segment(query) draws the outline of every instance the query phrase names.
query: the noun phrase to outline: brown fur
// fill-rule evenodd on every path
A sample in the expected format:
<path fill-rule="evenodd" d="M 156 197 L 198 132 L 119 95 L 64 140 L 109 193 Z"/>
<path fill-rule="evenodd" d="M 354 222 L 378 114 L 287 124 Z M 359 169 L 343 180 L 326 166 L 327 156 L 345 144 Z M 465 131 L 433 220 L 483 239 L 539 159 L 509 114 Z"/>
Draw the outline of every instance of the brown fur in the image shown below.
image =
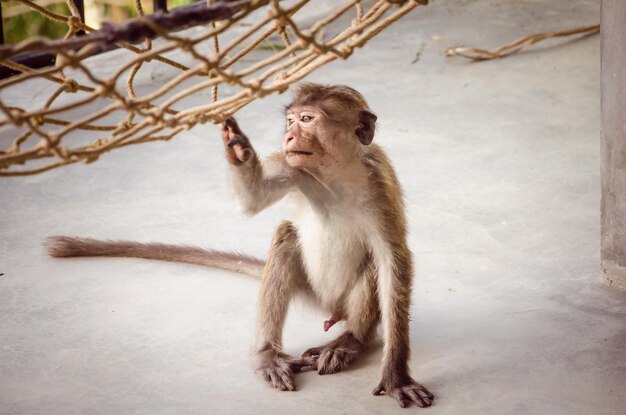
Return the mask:
<path fill-rule="evenodd" d="M 365 98 L 357 91 L 350 87 L 343 85 L 322 85 L 311 83 L 304 83 L 295 91 L 293 102 L 287 106 L 287 109 L 298 106 L 317 106 L 322 110 L 328 121 L 354 129 L 356 135 L 362 144 L 369 145 L 373 139 L 375 126 L 377 118 L 370 110 Z"/>
<path fill-rule="evenodd" d="M 187 263 L 207 266 L 257 277 L 261 277 L 265 265 L 265 261 L 246 255 L 232 252 L 204 249 L 196 247 L 155 243 L 141 243 L 126 241 L 104 241 L 87 238 L 60 236 L 48 237 L 46 244 L 49 256 L 60 258 L 65 257 L 94 257 L 98 256 L 111 257 L 131 257 L 166 261 Z"/>
<path fill-rule="evenodd" d="M 290 222 L 283 222 L 277 229 L 273 238 L 269 258 L 264 271 L 262 280 L 258 306 L 257 327 L 257 368 L 265 379 L 274 387 L 283 390 L 296 390 L 292 375 L 304 366 L 309 366 L 314 363 L 310 357 L 296 358 L 287 355 L 282 352 L 282 333 L 290 302 L 297 290 L 306 289 L 307 284 L 300 251 L 298 244 L 298 237 L 295 229 Z"/>
<path fill-rule="evenodd" d="M 365 161 L 371 168 L 370 182 L 380 202 L 377 206 L 382 223 L 387 224 L 383 229 L 383 234 L 393 253 L 394 278 L 392 282 L 392 294 L 395 299 L 392 310 L 392 321 L 388 346 L 391 355 L 386 357 L 381 384 L 386 389 L 392 388 L 396 385 L 405 383 L 410 379 L 408 365 L 410 351 L 409 344 L 409 315 L 413 270 L 411 254 L 407 244 L 407 225 L 404 213 L 405 209 L 399 184 L 388 159 L 380 148 L 375 147 L 373 151 L 367 154 Z"/>
<path fill-rule="evenodd" d="M 314 366 L 320 374 L 332 373 L 345 369 L 363 351 L 382 315 L 380 301 L 386 301 L 390 306 L 384 320 L 389 327 L 386 331 L 382 378 L 374 393 L 385 393 L 395 398 L 403 408 L 411 401 L 420 406 L 429 406 L 434 396 L 409 376 L 408 361 L 410 352 L 409 339 L 409 312 L 413 271 L 411 254 L 407 244 L 407 226 L 401 189 L 391 164 L 380 147 L 373 145 L 365 147 L 354 153 L 347 146 L 343 156 L 329 161 L 323 158 L 341 151 L 341 141 L 348 139 L 352 131 L 363 145 L 369 144 L 374 135 L 376 117 L 369 111 L 366 100 L 350 87 L 304 84 L 294 93 L 294 101 L 286 109 L 296 124 L 296 129 L 288 128 L 283 144 L 284 154 L 292 149 L 308 151 L 318 155 L 318 148 L 324 149 L 318 165 L 311 170 L 310 163 L 298 159 L 296 163 L 288 161 L 283 174 L 268 176 L 254 162 L 231 170 L 241 183 L 252 192 L 263 195 L 261 203 L 255 201 L 249 206 L 244 205 L 245 210 L 259 211 L 269 205 L 269 195 L 279 198 L 285 194 L 270 188 L 281 179 L 285 189 L 298 187 L 320 211 L 330 210 L 337 201 L 337 194 L 333 190 L 333 182 L 341 183 L 351 171 L 359 171 L 349 167 L 355 157 L 362 157 L 361 163 L 366 169 L 361 177 L 367 177 L 369 198 L 373 203 L 382 239 L 392 254 L 391 265 L 390 298 L 381 298 L 379 287 L 381 283 L 373 254 L 366 255 L 361 266 L 360 277 L 348 297 L 353 296 L 354 302 L 347 298 L 343 308 L 332 312 L 346 317 L 346 332 L 325 345 L 307 350 L 303 357 L 317 356 Z M 260 327 L 281 331 L 285 310 L 284 302 L 270 310 L 265 308 L 276 300 L 276 295 L 262 289 L 259 323 Z M 320 109 L 324 119 L 319 129 L 312 129 L 306 125 L 298 126 L 300 114 L 309 114 L 312 107 Z M 261 355 L 281 353 L 281 342 L 273 344 L 265 339 Z M 269 320 L 262 316 L 280 311 L 281 319 Z M 266 273 L 285 276 L 279 271 L 266 268 Z M 311 177 L 298 177 L 295 172 L 307 172 Z M 278 293 L 290 295 L 283 286 Z M 336 136 L 333 131 L 343 131 L 342 136 Z M 252 148 L 246 139 L 245 147 Z M 305 269 L 298 269 L 297 274 L 303 273 Z M 327 145 L 331 136 L 332 147 Z"/>
<path fill-rule="evenodd" d="M 282 339 L 282 332 L 289 304 L 297 290 L 307 286 L 296 230 L 290 222 L 285 221 L 277 229 L 273 238 L 269 257 L 263 273 L 259 298 L 257 323 L 257 340 L 261 349 L 268 344 L 277 349 L 281 349 Z"/>
<path fill-rule="evenodd" d="M 374 336 L 376 326 L 383 322 L 385 343 L 381 380 L 372 393 L 392 396 L 402 408 L 412 402 L 419 406 L 430 406 L 434 397 L 427 389 L 412 379 L 409 373 L 409 313 L 413 272 L 412 258 L 407 242 L 407 224 L 401 189 L 390 161 L 379 146 L 370 144 L 374 136 L 376 116 L 371 113 L 363 96 L 350 87 L 304 84 L 295 92 L 293 103 L 287 107 L 287 126 L 281 151 L 262 163 L 235 119 L 229 118 L 222 127 L 222 135 L 235 195 L 245 213 L 254 214 L 268 207 L 293 191 L 300 215 L 291 222 L 284 222 L 276 230 L 262 275 L 258 306 L 256 345 L 257 369 L 271 386 L 283 390 L 295 390 L 294 374 L 307 365 L 323 374 L 331 374 L 345 369 L 360 356 Z M 51 256 L 130 256 L 202 264 L 259 276 L 263 261 L 241 255 L 189 247 L 123 242 L 106 242 L 74 238 L 56 237 L 51 239 L 50 252 Z M 307 350 L 301 357 L 292 357 L 282 352 L 282 333 L 291 300 L 300 292 L 317 300 L 334 316 L 344 319 L 346 330 L 333 341 Z M 329 228 L 328 222 L 338 226 Z"/>
<path fill-rule="evenodd" d="M 343 124 L 356 124 L 356 120 L 359 110 L 369 108 L 365 99 L 359 92 L 345 85 L 336 85 L 332 86 L 309 83 L 304 83 L 296 90 L 293 97 L 293 102 L 287 107 L 302 106 L 317 106 L 321 107 L 328 118 L 333 121 Z"/>

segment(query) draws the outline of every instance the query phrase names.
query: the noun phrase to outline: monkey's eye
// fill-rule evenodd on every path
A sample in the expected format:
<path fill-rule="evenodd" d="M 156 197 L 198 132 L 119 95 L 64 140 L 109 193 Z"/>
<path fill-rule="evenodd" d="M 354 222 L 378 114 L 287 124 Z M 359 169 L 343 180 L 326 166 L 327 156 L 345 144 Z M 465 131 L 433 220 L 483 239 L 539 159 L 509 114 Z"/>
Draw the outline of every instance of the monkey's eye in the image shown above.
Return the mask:
<path fill-rule="evenodd" d="M 290 126 L 294 123 L 294 119 L 292 118 L 288 118 L 287 121 L 287 125 Z"/>
<path fill-rule="evenodd" d="M 312 121 L 314 117 L 309 115 L 303 115 L 301 118 L 302 121 L 304 122 L 308 122 Z"/>

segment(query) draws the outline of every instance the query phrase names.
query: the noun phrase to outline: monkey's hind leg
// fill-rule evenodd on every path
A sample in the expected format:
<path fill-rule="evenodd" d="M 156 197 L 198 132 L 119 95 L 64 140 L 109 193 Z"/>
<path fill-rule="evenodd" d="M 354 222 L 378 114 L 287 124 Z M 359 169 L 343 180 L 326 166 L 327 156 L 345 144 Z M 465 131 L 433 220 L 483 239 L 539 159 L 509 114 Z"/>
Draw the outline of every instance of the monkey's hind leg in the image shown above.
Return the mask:
<path fill-rule="evenodd" d="M 312 366 L 315 360 L 313 356 L 303 357 L 292 357 L 282 352 L 282 332 L 290 302 L 296 292 L 307 288 L 306 277 L 302 264 L 301 254 L 295 229 L 290 222 L 284 222 L 277 229 L 274 235 L 268 261 L 264 270 L 259 298 L 258 309 L 256 342 L 257 368 L 265 380 L 274 388 L 291 391 L 295 390 L 294 373 L 307 366 Z"/>
<path fill-rule="evenodd" d="M 317 361 L 312 366 L 320 375 L 331 374 L 344 370 L 356 359 L 360 356 L 373 336 L 377 324 L 380 318 L 380 314 L 376 294 L 376 289 L 371 272 L 365 272 L 363 277 L 356 285 L 349 294 L 345 309 L 347 317 L 347 330 L 334 340 L 322 346 L 311 348 L 303 353 L 302 357 L 317 357 Z"/>

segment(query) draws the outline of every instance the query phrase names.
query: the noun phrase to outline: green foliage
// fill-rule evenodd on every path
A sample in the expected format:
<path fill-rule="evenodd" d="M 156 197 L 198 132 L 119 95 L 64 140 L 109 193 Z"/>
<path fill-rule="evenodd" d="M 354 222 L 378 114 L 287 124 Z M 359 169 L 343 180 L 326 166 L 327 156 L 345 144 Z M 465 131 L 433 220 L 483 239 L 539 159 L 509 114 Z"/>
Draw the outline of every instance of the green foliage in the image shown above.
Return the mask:
<path fill-rule="evenodd" d="M 3 18 L 3 23 L 5 44 L 14 44 L 26 39 L 36 36 L 44 37 L 50 39 L 61 39 L 66 33 L 68 28 L 66 24 L 51 20 L 37 12 L 33 11 L 9 18 Z M 122 7 L 114 6 L 103 1 L 101 5 L 103 8 L 103 17 L 111 19 L 113 7 L 117 8 L 117 17 L 121 14 L 123 18 L 131 18 L 137 16 L 133 0 L 126 0 L 126 5 Z M 47 6 L 47 9 L 54 12 L 65 16 L 69 15 L 69 11 L 63 0 L 58 4 Z M 194 3 L 200 0 L 168 0 L 167 5 L 170 10 L 177 7 Z M 1 3 L 3 10 L 22 4 L 12 0 L 8 0 Z M 142 0 L 142 4 L 146 13 L 149 13 L 152 9 L 152 0 Z"/>
<path fill-rule="evenodd" d="M 167 0 L 168 10 L 170 10 L 176 7 L 187 5 L 198 2 L 199 1 L 205 1 L 203 0 Z"/>
<path fill-rule="evenodd" d="M 51 39 L 58 39 L 63 37 L 66 33 L 68 29 L 66 24 L 51 20 L 37 12 L 33 11 L 9 18 L 3 18 L 3 24 L 5 44 L 13 44 L 35 36 L 45 37 Z M 48 10 L 63 15 L 69 15 L 68 7 L 63 3 L 52 5 L 47 7 Z M 2 2 L 3 11 L 6 8 L 21 4 L 14 1 Z"/>

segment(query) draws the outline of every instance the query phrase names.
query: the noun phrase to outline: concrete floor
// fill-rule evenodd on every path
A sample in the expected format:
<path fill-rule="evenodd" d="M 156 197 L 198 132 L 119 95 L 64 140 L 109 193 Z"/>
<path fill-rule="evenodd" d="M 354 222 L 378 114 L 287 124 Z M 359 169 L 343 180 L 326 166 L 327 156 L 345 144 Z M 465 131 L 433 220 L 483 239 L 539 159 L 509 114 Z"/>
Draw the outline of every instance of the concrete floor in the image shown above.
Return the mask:
<path fill-rule="evenodd" d="M 412 373 L 438 396 L 432 408 L 400 410 L 393 400 L 369 393 L 379 379 L 381 348 L 376 347 L 348 372 L 321 377 L 311 371 L 297 376 L 298 393 L 271 391 L 252 371 L 248 356 L 252 340 L 258 282 L 247 277 L 195 266 L 127 259 L 50 259 L 43 253 L 42 242 L 47 235 L 60 234 L 193 244 L 236 249 L 264 257 L 274 225 L 290 214 L 283 204 L 248 220 L 236 212 L 226 184 L 226 167 L 216 126 L 201 126 L 170 142 L 143 145 L 116 151 L 87 166 L 76 165 L 37 176 L 0 180 L 0 352 L 0 415 L 42 414 L 386 414 L 419 411 L 432 415 L 511 414 L 623 415 L 626 411 L 626 293 L 603 285 L 599 265 L 599 37 L 548 42 L 514 58 L 476 64 L 442 58 L 444 47 L 461 44 L 493 47 L 530 33 L 599 22 L 599 1 L 582 0 L 453 0 L 433 2 L 388 29 L 347 62 L 336 62 L 316 72 L 309 80 L 352 85 L 365 94 L 380 120 L 377 140 L 390 154 L 406 193 L 411 234 L 410 241 L 417 267 L 411 325 Z M 285 94 L 251 104 L 237 116 L 263 156 L 278 147 L 282 129 L 281 106 L 290 100 Z M 296 304 L 285 332 L 285 349 L 293 355 L 338 335 L 340 326 L 324 334 L 321 323 L 327 316 Z"/>

